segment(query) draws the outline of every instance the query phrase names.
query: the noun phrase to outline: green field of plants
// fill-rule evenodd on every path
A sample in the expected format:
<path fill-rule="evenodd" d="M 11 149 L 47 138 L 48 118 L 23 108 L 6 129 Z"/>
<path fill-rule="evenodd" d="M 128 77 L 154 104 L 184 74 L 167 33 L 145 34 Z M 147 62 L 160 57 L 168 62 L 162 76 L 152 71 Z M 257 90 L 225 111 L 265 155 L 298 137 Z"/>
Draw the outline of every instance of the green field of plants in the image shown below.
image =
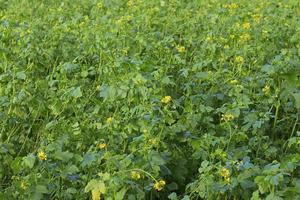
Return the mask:
<path fill-rule="evenodd" d="M 300 0 L 60 0 L 0 0 L 0 200 L 142 200 L 296 200 L 300 198 Z"/>

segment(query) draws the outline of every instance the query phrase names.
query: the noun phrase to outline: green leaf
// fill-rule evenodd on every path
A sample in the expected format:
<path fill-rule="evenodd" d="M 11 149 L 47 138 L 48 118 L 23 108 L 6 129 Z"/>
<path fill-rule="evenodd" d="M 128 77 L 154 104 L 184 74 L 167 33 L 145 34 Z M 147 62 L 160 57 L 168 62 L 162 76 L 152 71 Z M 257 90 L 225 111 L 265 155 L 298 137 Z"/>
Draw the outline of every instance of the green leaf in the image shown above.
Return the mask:
<path fill-rule="evenodd" d="M 74 88 L 71 92 L 71 96 L 75 98 L 83 97 L 82 96 L 82 94 L 81 87 L 76 87 L 78 88 Z"/>
<path fill-rule="evenodd" d="M 73 153 L 71 153 L 67 151 L 63 152 L 59 151 L 56 151 L 54 155 L 54 159 L 55 158 L 59 160 L 63 160 L 61 161 L 67 162 L 73 157 Z"/>
<path fill-rule="evenodd" d="M 177 195 L 174 191 L 173 193 L 172 193 L 167 197 L 171 200 L 177 200 Z"/>
<path fill-rule="evenodd" d="M 282 198 L 278 196 L 273 193 L 272 193 L 268 195 L 265 200 L 282 200 Z"/>
<path fill-rule="evenodd" d="M 149 159 L 152 165 L 163 165 L 165 164 L 165 160 L 161 157 L 160 153 L 153 151 L 149 154 Z"/>
<path fill-rule="evenodd" d="M 48 192 L 48 190 L 46 186 L 42 185 L 37 185 L 36 188 L 36 192 L 43 194 L 47 194 Z"/>
<path fill-rule="evenodd" d="M 36 158 L 35 155 L 31 154 L 29 154 L 29 155 L 23 158 L 23 164 L 31 169 L 31 167 L 32 169 L 35 163 Z"/>
<path fill-rule="evenodd" d="M 286 81 L 288 87 L 293 88 L 297 87 L 298 85 L 299 87 L 300 82 L 299 84 L 298 74 L 296 72 L 292 72 L 290 73 L 284 74 L 283 76 Z"/>
<path fill-rule="evenodd" d="M 300 92 L 296 93 L 292 93 L 293 98 L 294 96 L 295 102 L 295 107 L 298 109 L 300 109 Z"/>
<path fill-rule="evenodd" d="M 21 80 L 25 80 L 26 79 L 26 75 L 25 72 L 21 71 L 23 72 L 18 72 L 16 75 L 17 79 Z"/>
<path fill-rule="evenodd" d="M 62 66 L 62 71 L 64 71 L 68 73 L 71 73 L 76 71 L 79 67 L 79 65 L 77 64 L 72 63 L 68 62 L 66 64 L 65 62 Z"/>
<path fill-rule="evenodd" d="M 85 188 L 85 191 L 86 193 L 89 192 L 93 190 L 97 190 L 101 193 L 104 194 L 106 192 L 106 188 L 104 182 L 100 181 L 102 180 L 91 179 L 93 180 L 89 181 Z"/>
<path fill-rule="evenodd" d="M 190 200 L 189 196 L 185 195 L 181 200 Z"/>
<path fill-rule="evenodd" d="M 280 172 L 280 174 L 278 174 L 274 176 L 273 175 L 270 179 L 270 183 L 275 186 L 279 185 L 279 182 L 283 180 L 283 176 Z"/>
<path fill-rule="evenodd" d="M 264 65 L 262 68 L 262 72 L 264 72 L 270 75 L 270 74 L 274 74 L 276 70 L 276 68 L 274 66 L 270 65 Z"/>
<path fill-rule="evenodd" d="M 81 164 L 82 167 L 90 166 L 91 164 L 97 160 L 96 155 L 95 153 L 88 153 L 83 156 L 83 160 Z"/>
<path fill-rule="evenodd" d="M 127 189 L 126 188 L 122 188 L 121 190 L 117 192 L 115 196 L 115 200 L 123 200 L 125 195 L 127 191 Z"/>
<path fill-rule="evenodd" d="M 66 178 L 67 176 L 75 173 L 79 171 L 79 170 L 75 165 L 72 165 L 68 166 L 63 170 L 61 174 L 62 174 L 62 177 Z"/>
<path fill-rule="evenodd" d="M 267 181 L 266 181 L 264 176 L 258 176 L 255 178 L 255 182 L 258 186 L 260 193 L 263 194 L 268 191 L 268 189 L 269 185 Z"/>
<path fill-rule="evenodd" d="M 257 191 L 253 192 L 252 195 L 251 200 L 260 200 L 259 193 L 258 189 Z"/>
<path fill-rule="evenodd" d="M 98 180 L 94 179 L 93 179 L 89 181 L 85 188 L 85 191 L 86 193 L 91 191 L 95 188 L 98 183 Z"/>
<path fill-rule="evenodd" d="M 109 96 L 109 86 L 105 85 L 104 84 L 101 88 L 99 96 L 105 99 L 107 99 Z"/>

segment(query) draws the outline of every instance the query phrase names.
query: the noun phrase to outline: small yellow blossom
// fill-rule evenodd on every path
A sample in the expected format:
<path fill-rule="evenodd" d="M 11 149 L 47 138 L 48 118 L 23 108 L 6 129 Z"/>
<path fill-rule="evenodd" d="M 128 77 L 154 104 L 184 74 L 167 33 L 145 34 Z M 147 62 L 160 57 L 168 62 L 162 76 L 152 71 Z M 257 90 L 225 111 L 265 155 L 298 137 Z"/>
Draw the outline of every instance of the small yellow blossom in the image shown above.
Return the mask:
<path fill-rule="evenodd" d="M 103 149 L 107 147 L 107 144 L 105 143 L 101 143 L 97 146 L 101 149 Z"/>
<path fill-rule="evenodd" d="M 97 3 L 97 7 L 98 9 L 102 9 L 103 8 L 103 4 L 104 3 L 101 2 Z"/>
<path fill-rule="evenodd" d="M 92 200 L 100 200 L 100 196 L 101 194 L 100 190 L 96 189 L 95 189 L 91 191 L 92 193 Z"/>
<path fill-rule="evenodd" d="M 237 84 L 239 82 L 235 79 L 234 79 L 229 82 L 232 84 Z"/>
<path fill-rule="evenodd" d="M 139 180 L 141 177 L 140 173 L 136 171 L 132 171 L 131 174 L 132 179 L 137 180 Z"/>
<path fill-rule="evenodd" d="M 38 158 L 42 161 L 47 160 L 47 156 L 44 151 L 40 151 L 38 154 Z"/>
<path fill-rule="evenodd" d="M 186 51 L 185 47 L 183 46 L 178 45 L 176 48 L 179 53 L 182 53 Z"/>
<path fill-rule="evenodd" d="M 239 165 L 243 165 L 244 164 L 243 160 L 239 161 L 236 163 Z"/>
<path fill-rule="evenodd" d="M 229 49 L 229 45 L 225 45 L 224 48 L 225 49 Z"/>
<path fill-rule="evenodd" d="M 166 96 L 162 98 L 161 101 L 163 103 L 167 104 L 172 101 L 172 97 L 170 96 Z"/>
<path fill-rule="evenodd" d="M 226 168 L 222 168 L 220 175 L 225 179 L 228 178 L 230 178 L 230 171 Z"/>
<path fill-rule="evenodd" d="M 244 58 L 241 56 L 236 56 L 234 60 L 235 62 L 235 63 L 239 64 L 243 64 L 244 62 Z"/>
<path fill-rule="evenodd" d="M 20 177 L 16 176 L 13 175 L 11 178 L 13 180 L 20 180 Z"/>
<path fill-rule="evenodd" d="M 241 43 L 242 42 L 249 42 L 247 41 L 251 40 L 251 36 L 247 33 L 245 34 L 244 34 L 239 37 Z"/>
<path fill-rule="evenodd" d="M 134 5 L 134 1 L 133 0 L 129 0 L 127 3 L 127 7 L 128 6 L 130 7 Z"/>
<path fill-rule="evenodd" d="M 28 187 L 28 183 L 26 181 L 22 180 L 20 186 L 23 190 L 26 190 Z"/>
<path fill-rule="evenodd" d="M 147 133 L 148 131 L 146 128 L 142 130 L 143 133 Z"/>
<path fill-rule="evenodd" d="M 154 187 L 157 191 L 161 191 L 164 187 L 166 184 L 167 183 L 163 180 L 159 180 L 161 181 L 157 181 L 154 185 Z"/>
<path fill-rule="evenodd" d="M 230 121 L 234 119 L 234 116 L 231 114 L 222 114 L 221 119 L 221 120 L 226 122 Z"/>
<path fill-rule="evenodd" d="M 235 26 L 234 24 L 235 28 L 240 28 L 240 24 L 237 22 L 236 24 L 235 22 Z"/>
<path fill-rule="evenodd" d="M 238 5 L 235 3 L 231 3 L 224 6 L 224 7 L 229 9 L 230 10 L 234 10 L 238 8 Z"/>
<path fill-rule="evenodd" d="M 207 42 L 212 42 L 213 40 L 211 36 L 208 36 L 206 39 Z"/>
<path fill-rule="evenodd" d="M 157 145 L 158 143 L 157 139 L 150 139 L 148 140 L 151 145 Z"/>
<path fill-rule="evenodd" d="M 259 23 L 261 19 L 261 15 L 259 14 L 253 14 L 251 15 L 254 21 L 258 23 L 258 21 Z"/>
<path fill-rule="evenodd" d="M 225 182 L 229 183 L 231 179 L 229 178 L 231 177 L 227 177 L 223 179 L 225 180 Z"/>
<path fill-rule="evenodd" d="M 106 123 L 111 124 L 113 122 L 113 118 L 112 117 L 109 117 L 106 119 Z"/>
<path fill-rule="evenodd" d="M 250 29 L 251 28 L 251 24 L 248 22 L 247 22 L 243 24 L 243 28 L 246 29 Z"/>
<path fill-rule="evenodd" d="M 265 85 L 263 89 L 261 90 L 266 94 L 268 94 L 270 91 L 270 86 L 269 85 Z"/>

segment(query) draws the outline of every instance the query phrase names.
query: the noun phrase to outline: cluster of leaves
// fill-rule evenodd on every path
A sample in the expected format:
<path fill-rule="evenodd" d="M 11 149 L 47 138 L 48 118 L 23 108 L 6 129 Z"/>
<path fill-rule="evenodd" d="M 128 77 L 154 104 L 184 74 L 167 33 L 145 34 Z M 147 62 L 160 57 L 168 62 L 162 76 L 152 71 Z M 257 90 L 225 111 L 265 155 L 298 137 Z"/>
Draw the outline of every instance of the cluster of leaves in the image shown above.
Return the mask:
<path fill-rule="evenodd" d="M 300 2 L 296 0 L 241 0 L 237 1 L 221 0 L 66 0 L 0 0 L 0 199 L 101 199 L 169 199 L 173 200 L 204 199 L 300 199 L 300 22 Z"/>

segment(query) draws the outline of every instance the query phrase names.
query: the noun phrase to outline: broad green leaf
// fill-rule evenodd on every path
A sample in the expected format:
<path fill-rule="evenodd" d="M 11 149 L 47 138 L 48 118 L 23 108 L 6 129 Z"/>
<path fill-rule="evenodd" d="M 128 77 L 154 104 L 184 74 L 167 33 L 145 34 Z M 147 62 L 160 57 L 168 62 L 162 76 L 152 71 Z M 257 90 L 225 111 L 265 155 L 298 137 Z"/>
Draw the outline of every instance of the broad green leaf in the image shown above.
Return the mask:
<path fill-rule="evenodd" d="M 174 192 L 172 192 L 168 197 L 168 199 L 173 200 L 177 200 L 177 194 Z"/>
<path fill-rule="evenodd" d="M 82 94 L 81 87 L 78 87 L 74 88 L 71 92 L 71 96 L 75 98 L 83 97 L 82 96 Z"/>
<path fill-rule="evenodd" d="M 40 193 L 44 194 L 48 193 L 48 190 L 46 186 L 42 185 L 37 185 L 36 187 L 36 191 Z"/>
<path fill-rule="evenodd" d="M 152 165 L 163 165 L 165 164 L 165 160 L 161 157 L 160 153 L 153 151 L 149 154 L 149 159 Z"/>
<path fill-rule="evenodd" d="M 117 192 L 115 196 L 115 200 L 123 200 L 125 195 L 127 191 L 127 190 L 128 189 L 123 187 L 122 189 Z"/>
<path fill-rule="evenodd" d="M 71 153 L 67 151 L 63 152 L 59 151 L 56 151 L 54 155 L 54 159 L 55 158 L 59 160 L 63 160 L 61 161 L 67 162 L 73 157 L 73 153 Z"/>
<path fill-rule="evenodd" d="M 101 193 L 104 194 L 106 192 L 106 188 L 104 182 L 100 181 L 102 180 L 91 179 L 93 180 L 89 181 L 85 188 L 85 191 L 86 193 L 89 192 L 93 190 L 97 190 Z"/>
<path fill-rule="evenodd" d="M 25 80 L 26 79 L 26 75 L 25 72 L 21 71 L 23 72 L 18 72 L 16 75 L 17 79 L 21 80 Z"/>
<path fill-rule="evenodd" d="M 295 107 L 298 109 L 300 109 L 300 92 L 296 93 L 292 93 L 293 96 L 295 100 Z"/>
<path fill-rule="evenodd" d="M 29 155 L 23 158 L 23 164 L 31 169 L 31 167 L 32 169 L 35 163 L 36 158 L 35 155 L 31 154 L 29 154 Z"/>
<path fill-rule="evenodd" d="M 252 195 L 251 200 L 261 200 L 261 198 L 259 196 L 259 192 L 257 189 L 256 191 L 252 193 Z"/>

